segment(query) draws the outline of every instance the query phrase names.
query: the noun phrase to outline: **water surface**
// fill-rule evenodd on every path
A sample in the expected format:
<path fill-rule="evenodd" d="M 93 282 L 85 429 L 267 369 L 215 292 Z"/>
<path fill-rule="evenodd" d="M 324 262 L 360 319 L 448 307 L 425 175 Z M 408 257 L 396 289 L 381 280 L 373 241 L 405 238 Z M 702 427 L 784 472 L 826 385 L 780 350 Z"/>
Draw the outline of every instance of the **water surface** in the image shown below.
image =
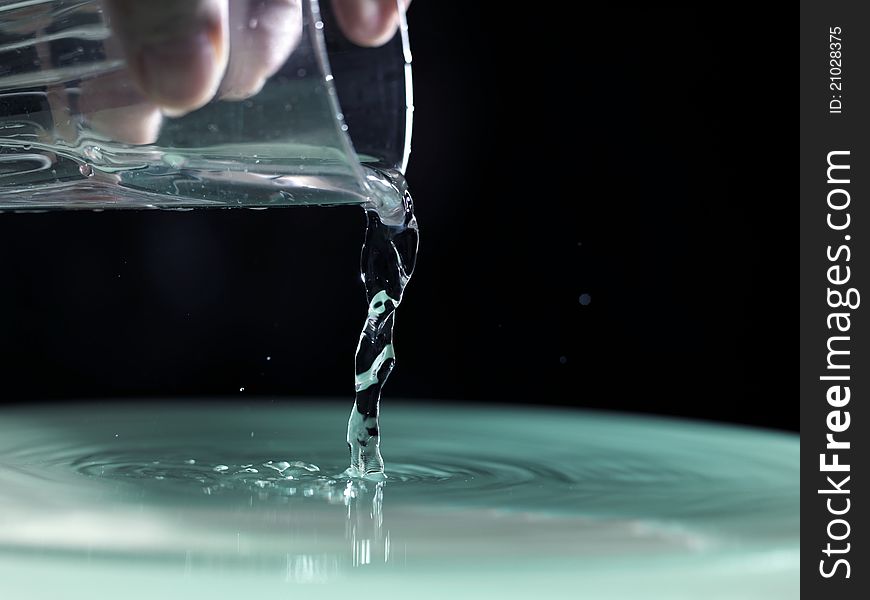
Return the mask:
<path fill-rule="evenodd" d="M 564 594 L 573 598 L 794 598 L 799 596 L 799 438 L 786 434 L 681 421 L 551 409 L 521 409 L 496 406 L 462 408 L 423 403 L 393 403 L 381 417 L 386 483 L 346 477 L 347 451 L 342 438 L 347 402 L 284 401 L 259 404 L 106 403 L 61 407 L 5 408 L 0 414 L 0 595 L 5 598 L 289 597 L 300 592 L 333 597 L 362 593 L 380 598 L 517 597 Z"/>

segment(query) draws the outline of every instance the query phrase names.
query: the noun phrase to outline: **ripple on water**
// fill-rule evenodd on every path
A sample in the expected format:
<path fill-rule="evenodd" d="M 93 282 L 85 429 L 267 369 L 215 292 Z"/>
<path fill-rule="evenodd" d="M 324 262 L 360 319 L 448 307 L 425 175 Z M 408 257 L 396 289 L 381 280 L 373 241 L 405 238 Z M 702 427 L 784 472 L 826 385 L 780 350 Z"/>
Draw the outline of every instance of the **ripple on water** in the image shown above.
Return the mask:
<path fill-rule="evenodd" d="M 161 456 L 154 460 L 143 459 L 141 450 L 92 454 L 72 460 L 69 465 L 75 473 L 91 478 L 124 481 L 131 484 L 149 484 L 153 490 L 204 494 L 262 492 L 279 497 L 296 495 L 299 490 L 320 496 L 330 496 L 336 486 L 348 481 L 365 481 L 366 477 L 358 477 L 336 464 L 322 469 L 317 465 L 297 460 L 268 460 L 264 461 L 216 463 L 201 459 L 185 459 L 169 456 Z M 574 481 L 570 474 L 540 465 L 517 465 L 476 457 L 463 457 L 428 465 L 394 462 L 388 464 L 386 482 L 393 487 L 428 488 L 431 493 L 452 494 L 507 490 L 536 480 L 569 483 Z M 261 500 L 268 497 L 261 493 Z"/>

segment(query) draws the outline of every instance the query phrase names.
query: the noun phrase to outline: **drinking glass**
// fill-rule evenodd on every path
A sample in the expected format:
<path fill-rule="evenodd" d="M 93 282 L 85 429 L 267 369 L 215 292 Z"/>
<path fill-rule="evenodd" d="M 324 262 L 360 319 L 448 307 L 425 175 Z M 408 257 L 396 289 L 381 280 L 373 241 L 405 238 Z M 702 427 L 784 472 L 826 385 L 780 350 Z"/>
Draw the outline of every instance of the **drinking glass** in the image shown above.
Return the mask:
<path fill-rule="evenodd" d="M 299 40 L 286 61 L 253 97 L 231 100 L 218 98 L 180 118 L 163 115 L 145 100 L 134 83 L 99 0 L 0 0 L 0 210 L 37 210 L 61 208 L 123 208 L 270 207 L 275 206 L 357 204 L 372 206 L 399 200 L 389 192 L 389 173 L 404 172 L 410 149 L 412 94 L 408 36 L 402 3 L 398 1 L 400 26 L 394 38 L 380 48 L 359 47 L 344 37 L 331 11 L 330 3 L 307 0 L 297 3 Z M 138 140 L 118 133 L 131 123 L 139 126 Z M 259 27 L 254 19 L 240 27 Z M 234 4 L 250 0 L 228 0 Z"/>

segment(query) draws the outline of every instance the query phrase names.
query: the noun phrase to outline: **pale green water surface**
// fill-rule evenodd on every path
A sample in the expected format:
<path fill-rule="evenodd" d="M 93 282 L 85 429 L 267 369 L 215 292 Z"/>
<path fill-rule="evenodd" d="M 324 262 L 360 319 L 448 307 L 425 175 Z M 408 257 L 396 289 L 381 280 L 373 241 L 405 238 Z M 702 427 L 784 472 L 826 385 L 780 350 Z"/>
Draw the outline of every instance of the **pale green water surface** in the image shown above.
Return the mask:
<path fill-rule="evenodd" d="M 460 408 L 428 403 L 393 403 L 381 416 L 387 483 L 348 479 L 343 432 L 347 403 L 277 401 L 263 404 L 92 404 L 59 408 L 45 405 L 0 410 L 0 599 L 19 599 L 347 597 L 357 593 L 369 598 L 519 598 L 540 597 L 662 599 L 772 599 L 799 598 L 799 444 L 797 436 L 691 422 L 550 409 L 520 409 L 497 406 Z"/>

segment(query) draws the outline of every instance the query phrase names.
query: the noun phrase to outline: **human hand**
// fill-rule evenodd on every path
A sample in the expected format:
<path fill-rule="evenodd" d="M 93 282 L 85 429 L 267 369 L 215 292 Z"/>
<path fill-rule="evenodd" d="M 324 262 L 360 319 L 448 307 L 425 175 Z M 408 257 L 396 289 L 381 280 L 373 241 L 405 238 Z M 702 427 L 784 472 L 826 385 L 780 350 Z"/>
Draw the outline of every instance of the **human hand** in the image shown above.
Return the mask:
<path fill-rule="evenodd" d="M 163 116 L 178 116 L 199 108 L 215 97 L 228 100 L 241 100 L 257 93 L 268 78 L 280 68 L 298 44 L 302 30 L 301 0 L 103 0 L 113 35 L 107 46 L 108 52 L 126 60 L 128 69 L 87 80 L 81 85 L 80 107 L 95 129 L 119 141 L 136 144 L 149 143 L 156 139 Z M 378 46 L 391 39 L 398 25 L 397 0 L 332 0 L 337 22 L 348 39 L 361 46 Z"/>

